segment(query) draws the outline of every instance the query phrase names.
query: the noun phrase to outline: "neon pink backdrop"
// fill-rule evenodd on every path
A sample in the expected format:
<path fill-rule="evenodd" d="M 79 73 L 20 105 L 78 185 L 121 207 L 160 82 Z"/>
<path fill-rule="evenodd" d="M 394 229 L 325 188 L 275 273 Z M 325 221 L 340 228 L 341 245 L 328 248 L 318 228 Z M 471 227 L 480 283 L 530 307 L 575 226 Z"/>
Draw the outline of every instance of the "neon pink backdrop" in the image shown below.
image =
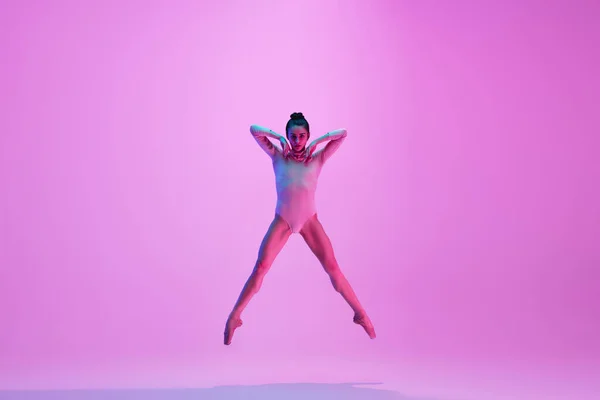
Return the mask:
<path fill-rule="evenodd" d="M 451 365 L 457 368 L 560 368 L 590 371 L 599 364 L 600 206 L 598 154 L 598 6 L 589 1 L 420 2 L 136 1 L 4 1 L 0 7 L 2 32 L 0 170 L 2 220 L 0 231 L 0 383 L 1 387 L 66 386 L 96 381 L 111 387 L 121 381 L 115 370 L 142 371 L 156 384 L 177 382 L 177 365 L 233 366 L 258 361 L 283 365 L 336 358 L 360 365 L 407 363 Z M 314 137 L 343 126 L 349 137 L 323 170 L 317 194 L 319 213 L 341 265 L 375 323 L 379 338 L 372 342 L 352 321 L 352 314 L 298 234 L 292 237 L 244 314 L 245 323 L 228 349 L 221 344 L 224 321 L 255 261 L 258 247 L 273 215 L 275 203 L 274 175 L 269 161 L 249 135 L 249 124 L 260 124 L 281 132 L 290 113 L 301 110 L 309 119 Z"/>

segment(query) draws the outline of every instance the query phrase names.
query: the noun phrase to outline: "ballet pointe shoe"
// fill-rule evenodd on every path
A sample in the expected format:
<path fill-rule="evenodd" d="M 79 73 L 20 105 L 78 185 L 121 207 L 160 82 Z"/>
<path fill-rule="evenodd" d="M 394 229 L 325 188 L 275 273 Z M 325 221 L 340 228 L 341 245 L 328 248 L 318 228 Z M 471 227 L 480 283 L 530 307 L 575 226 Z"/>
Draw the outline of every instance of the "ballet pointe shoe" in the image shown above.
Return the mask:
<path fill-rule="evenodd" d="M 224 344 L 226 345 L 230 345 L 231 343 L 234 332 L 237 328 L 243 325 L 243 321 L 239 318 L 233 317 L 230 316 L 227 321 L 226 324 L 224 334 Z"/>
<path fill-rule="evenodd" d="M 362 326 L 363 327 L 365 331 L 371 339 L 375 339 L 376 335 L 374 327 L 368 316 L 364 315 L 360 315 L 356 314 L 353 319 L 354 323 Z"/>

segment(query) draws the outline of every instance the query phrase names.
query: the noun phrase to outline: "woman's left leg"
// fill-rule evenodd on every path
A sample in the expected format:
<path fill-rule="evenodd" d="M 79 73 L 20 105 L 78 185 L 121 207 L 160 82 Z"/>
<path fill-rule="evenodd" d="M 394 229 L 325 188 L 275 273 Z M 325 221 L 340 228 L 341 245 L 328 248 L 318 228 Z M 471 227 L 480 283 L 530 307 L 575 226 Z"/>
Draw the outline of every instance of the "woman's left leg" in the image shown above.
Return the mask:
<path fill-rule="evenodd" d="M 360 303 L 355 293 L 350 284 L 342 272 L 336 260 L 331 242 L 315 213 L 304 225 L 299 233 L 304 239 L 308 246 L 318 259 L 325 271 L 329 276 L 335 290 L 339 292 L 355 313 L 354 318 L 354 322 L 362 326 L 373 340 L 376 336 L 374 328 L 363 307 Z"/>

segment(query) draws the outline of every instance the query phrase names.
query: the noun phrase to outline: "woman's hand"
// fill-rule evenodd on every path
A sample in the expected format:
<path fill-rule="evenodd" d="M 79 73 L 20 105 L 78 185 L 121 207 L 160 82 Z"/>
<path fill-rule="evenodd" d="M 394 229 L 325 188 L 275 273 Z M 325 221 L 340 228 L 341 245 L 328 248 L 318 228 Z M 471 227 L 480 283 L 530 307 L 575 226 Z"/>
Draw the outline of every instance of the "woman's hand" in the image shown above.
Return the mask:
<path fill-rule="evenodd" d="M 315 143 L 312 143 L 306 148 L 305 153 L 306 160 L 307 162 L 310 161 L 312 159 L 312 155 L 316 149 L 316 147 Z"/>
<path fill-rule="evenodd" d="M 283 156 L 286 157 L 289 153 L 291 149 L 290 148 L 289 144 L 284 136 L 281 136 L 279 139 L 282 149 Z"/>

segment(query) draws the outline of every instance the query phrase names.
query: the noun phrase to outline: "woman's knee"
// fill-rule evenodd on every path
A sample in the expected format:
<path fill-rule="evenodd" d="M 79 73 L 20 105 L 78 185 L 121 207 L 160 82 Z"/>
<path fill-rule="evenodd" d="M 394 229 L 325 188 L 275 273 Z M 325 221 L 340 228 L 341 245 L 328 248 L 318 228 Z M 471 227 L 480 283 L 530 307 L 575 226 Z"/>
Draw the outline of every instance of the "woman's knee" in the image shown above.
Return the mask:
<path fill-rule="evenodd" d="M 268 259 L 259 258 L 256 263 L 254 269 L 255 273 L 262 275 L 266 274 L 270 268 L 272 263 L 267 260 Z"/>
<path fill-rule="evenodd" d="M 344 277 L 340 270 L 339 269 L 335 271 L 328 274 L 331 282 L 333 286 L 336 291 L 341 293 L 342 290 L 344 286 Z"/>
<path fill-rule="evenodd" d="M 339 271 L 339 266 L 335 257 L 331 254 L 328 255 L 323 255 L 319 257 L 319 260 L 322 265 L 326 271 L 326 272 L 330 274 Z"/>

